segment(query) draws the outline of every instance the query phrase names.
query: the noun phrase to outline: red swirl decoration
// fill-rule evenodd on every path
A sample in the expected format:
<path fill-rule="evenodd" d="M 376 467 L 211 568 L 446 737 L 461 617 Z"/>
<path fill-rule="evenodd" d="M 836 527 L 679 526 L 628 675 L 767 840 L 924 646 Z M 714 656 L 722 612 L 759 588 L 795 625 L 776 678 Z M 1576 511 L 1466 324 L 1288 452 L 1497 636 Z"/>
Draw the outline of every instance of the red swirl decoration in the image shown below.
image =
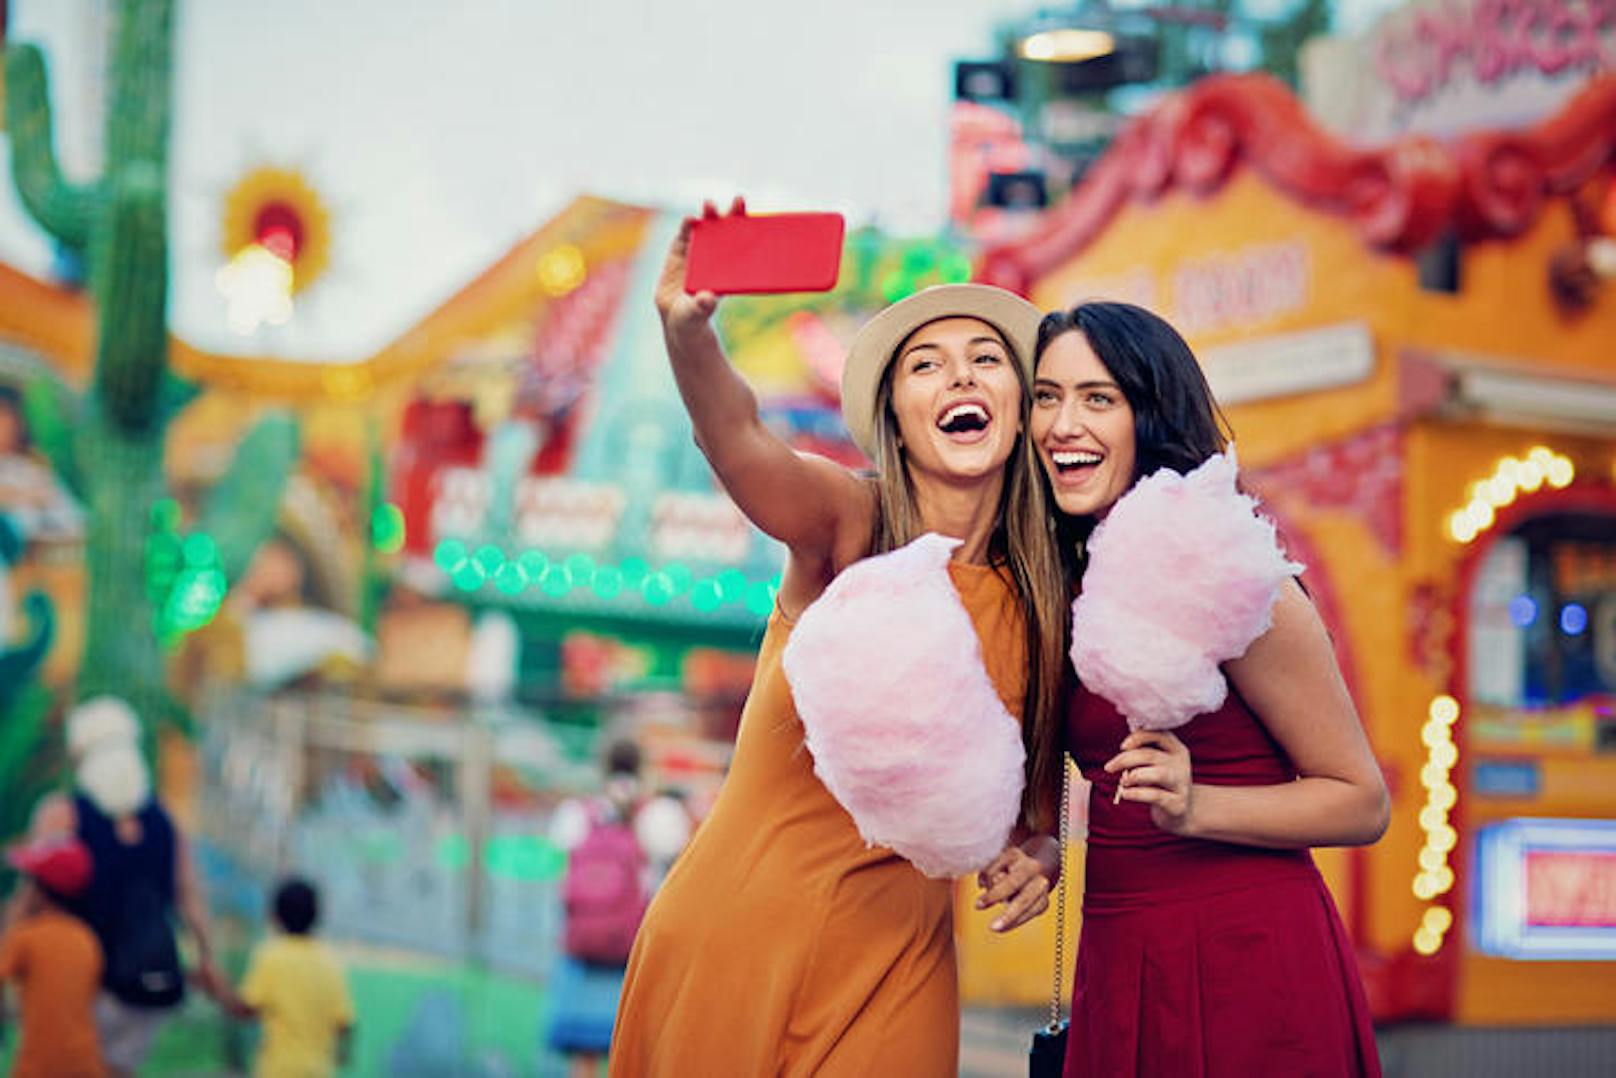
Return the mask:
<path fill-rule="evenodd" d="M 1616 156 L 1616 75 L 1593 81 L 1558 114 L 1532 128 L 1514 132 L 1483 132 L 1461 139 L 1455 150 L 1464 178 L 1464 203 L 1460 226 L 1469 237 L 1514 236 L 1531 226 L 1547 199 L 1573 192 Z"/>
<path fill-rule="evenodd" d="M 1350 220 L 1370 247 L 1398 253 L 1411 253 L 1451 228 L 1469 240 L 1516 236 L 1534 222 L 1548 200 L 1571 191 L 1616 158 L 1616 75 L 1595 79 L 1556 115 L 1524 131 L 1476 133 L 1450 144 L 1415 135 L 1374 150 L 1354 147 L 1316 125 L 1287 86 L 1266 75 L 1222 75 L 1205 78 L 1132 121 L 1032 239 L 984 251 L 977 278 L 1021 291 L 1087 247 L 1128 201 L 1151 201 L 1175 189 L 1210 196 L 1243 164 L 1304 205 Z"/>

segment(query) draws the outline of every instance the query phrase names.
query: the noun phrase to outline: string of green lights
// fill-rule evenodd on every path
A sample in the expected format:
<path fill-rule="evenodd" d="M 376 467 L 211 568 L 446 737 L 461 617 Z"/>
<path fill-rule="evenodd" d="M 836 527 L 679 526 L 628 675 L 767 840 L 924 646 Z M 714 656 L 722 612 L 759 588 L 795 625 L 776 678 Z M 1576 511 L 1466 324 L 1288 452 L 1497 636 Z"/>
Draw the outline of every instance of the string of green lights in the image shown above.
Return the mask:
<path fill-rule="evenodd" d="M 739 605 L 758 618 L 769 615 L 781 582 L 778 575 L 766 580 L 749 580 L 741 570 L 730 568 L 712 575 L 698 577 L 689 566 L 675 560 L 654 568 L 643 558 L 629 557 L 617 563 L 602 563 L 581 552 L 554 560 L 539 550 L 529 549 L 512 554 L 489 542 L 472 549 L 465 542 L 453 538 L 440 541 L 434 551 L 434 561 L 460 591 L 474 592 L 488 585 L 511 597 L 533 588 L 553 599 L 563 598 L 576 590 L 587 589 L 603 601 L 640 599 L 652 607 L 664 607 L 683 597 L 696 612 L 713 613 L 728 605 Z"/>

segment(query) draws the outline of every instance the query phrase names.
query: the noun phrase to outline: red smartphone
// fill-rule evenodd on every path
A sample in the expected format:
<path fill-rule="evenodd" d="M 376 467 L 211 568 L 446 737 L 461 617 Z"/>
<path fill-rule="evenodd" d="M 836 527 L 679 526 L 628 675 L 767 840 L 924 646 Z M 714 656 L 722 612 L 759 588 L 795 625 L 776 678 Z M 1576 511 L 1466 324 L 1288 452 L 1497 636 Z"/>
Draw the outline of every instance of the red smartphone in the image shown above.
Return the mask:
<path fill-rule="evenodd" d="M 694 224 L 687 255 L 685 290 L 692 294 L 703 291 L 725 294 L 817 292 L 832 290 L 838 278 L 845 223 L 839 213 L 788 213 L 784 214 L 730 216 L 698 219 Z"/>

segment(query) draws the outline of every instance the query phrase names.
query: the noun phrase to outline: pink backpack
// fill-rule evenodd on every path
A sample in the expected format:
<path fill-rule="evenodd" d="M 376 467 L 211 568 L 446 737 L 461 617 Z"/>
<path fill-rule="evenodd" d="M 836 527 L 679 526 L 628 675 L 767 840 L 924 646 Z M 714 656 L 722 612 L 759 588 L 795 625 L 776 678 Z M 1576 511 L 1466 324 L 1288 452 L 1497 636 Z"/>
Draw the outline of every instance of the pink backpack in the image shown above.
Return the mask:
<path fill-rule="evenodd" d="M 646 859 L 629 825 L 607 817 L 600 808 L 590 808 L 590 827 L 583 840 L 570 852 L 560 891 L 565 911 L 564 948 L 574 958 L 598 964 L 619 965 L 625 964 L 648 902 L 643 882 Z"/>

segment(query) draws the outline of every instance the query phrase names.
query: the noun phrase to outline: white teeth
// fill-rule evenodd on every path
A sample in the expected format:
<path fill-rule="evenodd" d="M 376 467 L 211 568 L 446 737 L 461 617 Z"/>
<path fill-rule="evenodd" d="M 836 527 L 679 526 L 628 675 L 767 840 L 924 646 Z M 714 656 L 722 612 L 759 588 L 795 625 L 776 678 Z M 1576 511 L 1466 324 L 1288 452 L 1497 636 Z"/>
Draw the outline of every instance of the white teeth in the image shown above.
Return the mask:
<path fill-rule="evenodd" d="M 973 415 L 979 418 L 985 425 L 989 420 L 989 416 L 984 408 L 976 404 L 960 404 L 946 411 L 939 421 L 939 426 L 945 426 L 964 416 Z"/>
<path fill-rule="evenodd" d="M 1050 455 L 1055 464 L 1061 467 L 1097 464 L 1103 459 L 1099 454 L 1090 452 L 1055 452 Z"/>

